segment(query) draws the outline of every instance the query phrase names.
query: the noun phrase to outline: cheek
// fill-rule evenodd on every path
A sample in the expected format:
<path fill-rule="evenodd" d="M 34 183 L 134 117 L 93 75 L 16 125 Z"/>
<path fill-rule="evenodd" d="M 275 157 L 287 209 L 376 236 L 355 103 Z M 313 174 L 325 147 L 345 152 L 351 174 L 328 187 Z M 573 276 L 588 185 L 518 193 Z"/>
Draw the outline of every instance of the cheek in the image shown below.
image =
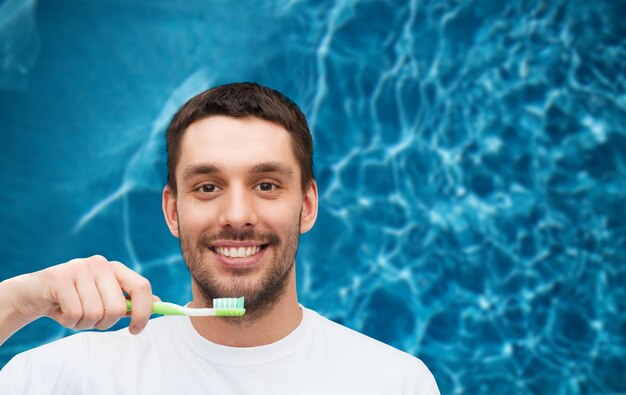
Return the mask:
<path fill-rule="evenodd" d="M 276 230 L 289 230 L 296 226 L 300 223 L 300 217 L 302 208 L 301 205 L 295 204 L 283 204 L 279 205 L 274 205 L 270 207 L 265 207 L 259 211 L 259 218 L 261 223 L 264 223 Z"/>
<path fill-rule="evenodd" d="M 188 233 L 194 233 L 203 231 L 212 224 L 216 222 L 216 215 L 210 207 L 202 207 L 202 205 L 191 205 L 187 206 L 183 206 L 179 207 L 178 214 L 179 228 Z"/>

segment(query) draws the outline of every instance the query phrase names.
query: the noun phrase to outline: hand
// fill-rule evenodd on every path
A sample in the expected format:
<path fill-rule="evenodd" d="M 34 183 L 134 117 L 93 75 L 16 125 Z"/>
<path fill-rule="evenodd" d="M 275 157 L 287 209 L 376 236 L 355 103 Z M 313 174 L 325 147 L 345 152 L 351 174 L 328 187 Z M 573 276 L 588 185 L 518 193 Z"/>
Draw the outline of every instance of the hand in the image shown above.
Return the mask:
<path fill-rule="evenodd" d="M 154 299 L 149 281 L 119 262 L 106 260 L 103 256 L 94 256 L 87 258 L 74 260 L 33 273 L 12 278 L 2 283 L 9 289 L 2 289 L 3 295 L 11 301 L 13 312 L 12 319 L 20 323 L 20 327 L 40 317 L 48 316 L 67 328 L 86 329 L 95 328 L 103 330 L 112 326 L 121 318 L 127 315 L 124 291 L 128 294 L 133 304 L 133 309 L 131 314 L 130 333 L 137 334 L 142 331 L 151 315 L 152 303 Z"/>

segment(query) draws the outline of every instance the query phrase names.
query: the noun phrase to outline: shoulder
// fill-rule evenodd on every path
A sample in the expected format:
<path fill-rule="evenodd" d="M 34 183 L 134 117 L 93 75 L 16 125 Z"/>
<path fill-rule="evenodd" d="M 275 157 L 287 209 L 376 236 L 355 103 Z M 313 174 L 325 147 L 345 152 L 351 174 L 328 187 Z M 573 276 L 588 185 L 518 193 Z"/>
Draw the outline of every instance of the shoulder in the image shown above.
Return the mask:
<path fill-rule="evenodd" d="M 84 354 L 85 338 L 79 334 L 75 334 L 23 352 L 13 357 L 3 368 L 0 372 L 0 393 L 79 393 L 85 365 Z M 49 388 L 52 382 L 54 388 Z"/>
<path fill-rule="evenodd" d="M 412 383 L 418 383 L 420 389 L 436 388 L 435 380 L 427 367 L 419 358 L 381 342 L 361 333 L 332 321 L 309 309 L 307 313 L 316 323 L 317 335 L 317 341 L 323 343 L 323 347 L 327 348 L 338 366 L 345 366 L 352 370 L 365 374 L 375 375 L 378 379 L 399 380 L 403 381 L 408 385 Z"/>
<path fill-rule="evenodd" d="M 149 321 L 144 331 L 138 335 L 133 335 L 125 328 L 114 331 L 104 332 L 91 331 L 77 333 L 28 350 L 17 355 L 4 368 L 23 366 L 34 369 L 55 367 L 60 370 L 69 367 L 78 367 L 82 369 L 85 365 L 84 359 L 89 355 L 99 355 L 99 361 L 108 357 L 116 358 L 120 353 L 136 347 L 146 347 L 164 332 L 172 331 L 170 322 L 161 318 L 157 318 Z M 93 359 L 90 364 L 94 363 Z"/>
<path fill-rule="evenodd" d="M 308 311 L 317 322 L 317 326 L 319 331 L 331 345 L 345 351 L 350 351 L 358 355 L 363 354 L 374 354 L 385 359 L 396 361 L 400 363 L 419 364 L 423 365 L 419 359 L 403 351 L 397 349 L 377 340 L 357 331 L 337 323 L 325 317 L 314 311 L 310 310 Z"/>
<path fill-rule="evenodd" d="M 124 364 L 132 364 L 154 349 L 154 342 L 173 331 L 171 321 L 156 318 L 150 321 L 143 332 L 138 335 L 131 335 L 127 328 L 108 332 L 81 332 L 26 351 L 13 357 L 0 373 L 0 393 L 22 393 L 55 394 L 81 393 L 84 385 L 94 378 L 93 372 L 102 372 L 102 377 L 109 379 L 123 372 Z"/>

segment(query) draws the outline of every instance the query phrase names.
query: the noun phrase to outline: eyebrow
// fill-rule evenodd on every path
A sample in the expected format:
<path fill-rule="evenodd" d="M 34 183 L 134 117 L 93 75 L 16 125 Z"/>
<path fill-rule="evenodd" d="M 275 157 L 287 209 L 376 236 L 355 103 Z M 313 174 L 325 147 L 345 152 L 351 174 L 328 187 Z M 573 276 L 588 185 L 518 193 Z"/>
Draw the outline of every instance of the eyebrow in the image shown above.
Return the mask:
<path fill-rule="evenodd" d="M 275 161 L 265 162 L 256 164 L 251 167 L 250 173 L 254 174 L 267 173 L 277 173 L 289 178 L 293 178 L 293 170 L 289 167 L 281 162 Z M 184 170 L 182 176 L 183 181 L 188 180 L 198 175 L 206 175 L 215 174 L 221 172 L 223 168 L 220 164 L 208 163 L 202 163 L 188 166 Z"/>
<path fill-rule="evenodd" d="M 183 172 L 182 176 L 183 182 L 198 175 L 206 175 L 210 174 L 219 173 L 221 169 L 221 167 L 217 165 L 213 164 L 199 164 L 195 165 L 191 165 L 186 167 Z"/>
<path fill-rule="evenodd" d="M 278 173 L 289 178 L 293 177 L 293 170 L 286 165 L 280 162 L 265 162 L 254 165 L 251 172 L 256 174 L 261 173 Z"/>

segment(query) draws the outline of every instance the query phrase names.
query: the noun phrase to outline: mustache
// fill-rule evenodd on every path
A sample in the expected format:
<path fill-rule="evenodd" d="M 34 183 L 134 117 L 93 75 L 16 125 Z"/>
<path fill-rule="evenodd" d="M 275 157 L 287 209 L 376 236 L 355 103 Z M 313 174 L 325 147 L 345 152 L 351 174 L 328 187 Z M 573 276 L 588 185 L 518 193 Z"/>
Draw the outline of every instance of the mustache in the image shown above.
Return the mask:
<path fill-rule="evenodd" d="M 199 243 L 207 246 L 216 241 L 230 240 L 233 241 L 248 241 L 263 244 L 279 244 L 280 238 L 275 233 L 269 232 L 257 232 L 253 230 L 238 230 L 227 228 L 229 229 L 222 229 L 220 232 L 211 234 L 206 233 L 201 236 Z"/>

